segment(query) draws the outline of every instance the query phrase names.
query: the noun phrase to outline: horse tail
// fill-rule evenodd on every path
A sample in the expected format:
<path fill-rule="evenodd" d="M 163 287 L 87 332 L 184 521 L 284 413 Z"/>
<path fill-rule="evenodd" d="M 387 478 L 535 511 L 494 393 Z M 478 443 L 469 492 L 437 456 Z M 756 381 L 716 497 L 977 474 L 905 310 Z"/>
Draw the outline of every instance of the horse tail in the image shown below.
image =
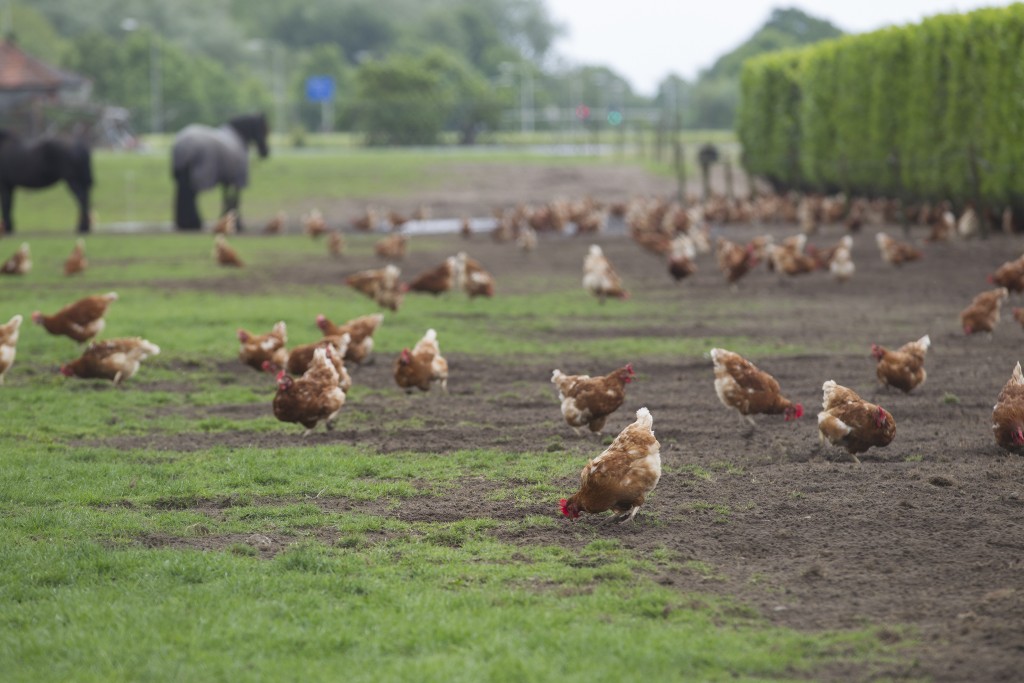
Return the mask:
<path fill-rule="evenodd" d="M 197 192 L 191 185 L 190 169 L 186 166 L 173 169 L 173 174 L 176 185 L 175 202 L 175 224 L 179 229 L 197 230 L 201 229 L 202 224 L 197 205 Z"/>

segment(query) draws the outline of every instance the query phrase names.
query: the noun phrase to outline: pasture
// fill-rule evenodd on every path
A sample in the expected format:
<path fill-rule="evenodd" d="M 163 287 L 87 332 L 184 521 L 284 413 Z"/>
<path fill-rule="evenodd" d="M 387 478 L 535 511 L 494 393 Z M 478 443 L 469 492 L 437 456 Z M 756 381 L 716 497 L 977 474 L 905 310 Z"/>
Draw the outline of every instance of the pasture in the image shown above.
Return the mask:
<path fill-rule="evenodd" d="M 19 235 L 0 244 L 4 258 L 23 239 L 32 243 L 34 270 L 0 284 L 0 319 L 25 314 L 17 358 L 3 388 L 0 481 L 0 654 L 8 680 L 257 680 L 290 678 L 372 680 L 727 680 L 1002 679 L 1020 671 L 1024 462 L 997 449 L 989 429 L 992 404 L 1018 358 L 1022 332 L 1007 315 L 992 337 L 963 337 L 956 315 L 985 284 L 985 275 L 1021 249 L 1011 237 L 927 247 L 925 260 L 898 270 L 879 261 L 871 228 L 854 239 L 855 279 L 841 285 L 818 273 L 786 281 L 760 268 L 731 292 L 707 255 L 693 279 L 674 285 L 662 261 L 623 237 L 598 236 L 633 297 L 600 305 L 579 287 L 586 240 L 545 235 L 532 255 L 481 236 L 414 237 L 401 267 L 406 280 L 462 249 L 481 261 L 498 279 L 494 300 L 410 294 L 375 334 L 377 362 L 352 370 L 354 384 L 335 431 L 301 437 L 301 427 L 276 421 L 270 407 L 275 382 L 237 362 L 236 328 L 265 332 L 279 319 L 288 322 L 289 345 L 315 341 L 318 312 L 338 321 L 375 311 L 374 304 L 340 284 L 346 274 L 376 265 L 372 235 L 347 235 L 349 251 L 337 260 L 309 237 L 245 235 L 231 239 L 248 267 L 228 272 L 212 263 L 209 234 L 103 234 L 88 237 L 89 271 L 66 279 L 59 268 L 72 243 L 71 223 L 23 201 Z M 558 499 L 576 490 L 579 470 L 609 439 L 576 436 L 560 417 L 550 370 L 600 375 L 629 361 L 639 377 L 605 431 L 613 436 L 647 405 L 662 447 L 663 479 L 633 524 L 603 527 L 592 517 L 571 524 L 558 516 Z M 394 201 L 468 207 L 492 200 L 503 178 L 530 188 L 506 197 L 505 206 L 550 191 L 557 176 L 580 197 L 607 182 L 622 195 L 666 191 L 667 180 L 608 167 L 485 162 L 501 170 L 485 178 L 477 162 L 420 162 L 384 154 L 379 169 L 397 180 L 324 191 L 324 202 L 377 200 L 396 187 Z M 103 337 L 142 335 L 163 349 L 122 387 L 61 377 L 56 367 L 81 352 L 71 340 L 48 336 L 26 319 L 34 309 L 50 312 L 81 295 L 117 290 Z M 809 414 L 795 424 L 764 416 L 751 436 L 716 398 L 707 351 L 717 345 L 743 354 L 771 373 Z M 835 379 L 888 408 L 898 422 L 895 442 L 852 463 L 843 452 L 818 444 L 815 416 L 826 379 Z M 390 379 L 393 358 L 433 326 L 450 365 L 450 394 L 403 395 Z M 929 333 L 928 382 L 910 395 L 876 389 L 870 343 L 896 346 Z M 248 216 L 264 218 L 285 201 L 320 203 L 297 185 L 252 187 L 241 203 Z M 162 220 L 170 210 L 170 194 L 161 206 L 134 209 L 139 220 Z M 750 237 L 752 227 L 714 228 L 714 233 Z M 832 243 L 840 234 L 834 226 L 811 242 Z M 275 166 L 270 161 L 253 172 L 262 184 Z M 171 183 L 139 171 L 136 183 Z M 770 226 L 781 237 L 796 226 Z"/>

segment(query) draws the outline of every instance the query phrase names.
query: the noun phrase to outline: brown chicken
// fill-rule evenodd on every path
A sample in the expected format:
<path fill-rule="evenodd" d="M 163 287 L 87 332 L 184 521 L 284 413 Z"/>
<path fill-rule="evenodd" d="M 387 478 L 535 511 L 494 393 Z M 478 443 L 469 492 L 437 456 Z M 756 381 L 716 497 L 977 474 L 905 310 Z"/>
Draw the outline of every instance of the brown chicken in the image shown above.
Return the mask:
<path fill-rule="evenodd" d="M 456 257 L 449 257 L 441 264 L 420 274 L 408 284 L 408 291 L 429 293 L 436 295 L 450 291 L 455 286 L 456 266 Z"/>
<path fill-rule="evenodd" d="M 0 385 L 3 385 L 5 374 L 13 364 L 16 354 L 16 346 L 18 341 L 21 323 L 23 319 L 21 315 L 15 315 L 5 324 L 0 327 Z"/>
<path fill-rule="evenodd" d="M 593 432 L 600 434 L 608 416 L 615 412 L 625 401 L 625 385 L 634 380 L 634 373 L 631 363 L 604 376 L 592 377 L 585 375 L 567 375 L 557 368 L 553 371 L 551 381 L 558 389 L 562 415 L 569 426 L 579 435 L 579 428 L 586 426 Z"/>
<path fill-rule="evenodd" d="M 927 375 L 924 366 L 925 357 L 930 345 L 930 337 L 926 335 L 918 340 L 906 343 L 894 352 L 876 344 L 871 346 L 871 355 L 877 362 L 876 375 L 883 386 L 893 386 L 907 393 L 925 382 Z"/>
<path fill-rule="evenodd" d="M 897 241 L 883 232 L 879 232 L 876 236 L 876 241 L 883 261 L 891 264 L 897 266 L 923 258 L 923 253 L 908 243 Z"/>
<path fill-rule="evenodd" d="M 863 400 L 852 390 L 837 384 L 832 379 L 823 383 L 823 411 L 818 414 L 819 437 L 822 442 L 826 439 L 833 445 L 845 448 L 856 463 L 860 462 L 855 454 L 865 452 L 870 448 L 887 446 L 894 438 L 896 430 L 895 420 L 891 414 L 883 408 Z"/>
<path fill-rule="evenodd" d="M 783 414 L 785 421 L 795 420 L 803 416 L 803 406 L 782 396 L 779 384 L 771 375 L 759 369 L 755 365 L 738 354 L 719 348 L 714 348 L 709 352 L 713 362 L 715 390 L 722 404 L 727 407 L 737 410 L 740 416 L 753 428 L 756 424 L 750 415 L 757 414 Z"/>
<path fill-rule="evenodd" d="M 1019 361 L 1015 367 L 1011 377 L 1002 390 L 993 409 L 993 422 L 992 426 L 997 444 L 1004 449 L 1017 454 L 1024 452 L 1024 377 Z"/>
<path fill-rule="evenodd" d="M 756 247 L 752 244 L 743 246 L 719 237 L 716 248 L 716 255 L 719 269 L 725 275 L 727 283 L 734 285 L 751 270 L 757 265 L 758 261 L 755 252 Z"/>
<path fill-rule="evenodd" d="M 570 520 L 574 520 L 580 516 L 581 512 L 598 513 L 611 510 L 614 514 L 604 521 L 616 523 L 633 519 L 649 494 L 656 488 L 661 475 L 660 444 L 653 434 L 653 417 L 645 406 L 636 412 L 636 421 L 625 428 L 605 451 L 588 463 L 581 472 L 579 490 L 569 498 L 560 500 L 561 513 Z"/>
<path fill-rule="evenodd" d="M 802 247 L 790 247 L 783 245 L 769 244 L 767 248 L 774 272 L 790 276 L 812 273 L 818 268 L 818 261 L 811 255 L 804 252 Z"/>
<path fill-rule="evenodd" d="M 32 265 L 29 243 L 24 242 L 9 259 L 0 266 L 0 273 L 14 275 L 24 275 L 30 272 Z"/>
<path fill-rule="evenodd" d="M 263 229 L 264 234 L 276 235 L 281 233 L 285 227 L 286 215 L 284 211 L 278 211 L 273 217 L 268 220 Z"/>
<path fill-rule="evenodd" d="M 213 255 L 219 265 L 233 267 L 243 267 L 244 263 L 233 248 L 229 245 L 223 234 L 216 234 Z"/>
<path fill-rule="evenodd" d="M 1024 328 L 1024 308 L 1016 307 L 1012 311 L 1013 316 L 1016 321 Z"/>
<path fill-rule="evenodd" d="M 530 253 L 536 250 L 538 243 L 538 239 L 537 232 L 527 224 L 520 231 L 516 239 L 516 245 L 525 253 Z"/>
<path fill-rule="evenodd" d="M 433 329 L 428 329 L 426 333 L 413 348 L 411 352 L 405 347 L 394 363 L 394 378 L 399 387 L 410 393 L 415 387 L 423 391 L 428 391 L 433 383 L 439 383 L 443 391 L 447 393 L 448 363 L 441 355 L 437 341 L 437 332 Z"/>
<path fill-rule="evenodd" d="M 383 314 L 376 313 L 355 318 L 340 326 L 333 323 L 322 314 L 317 316 L 316 324 L 325 337 L 340 336 L 348 333 L 350 339 L 344 359 L 361 365 L 368 359 L 374 348 L 373 335 L 383 321 Z"/>
<path fill-rule="evenodd" d="M 1024 291 L 1024 255 L 1014 260 L 1006 262 L 999 267 L 994 273 L 988 276 L 987 281 L 991 284 L 1007 288 L 1008 291 L 1018 293 Z"/>
<path fill-rule="evenodd" d="M 345 280 L 346 284 L 374 300 L 381 307 L 397 312 L 403 297 L 403 287 L 399 280 L 400 274 L 399 268 L 393 264 L 389 264 L 383 268 L 363 271 L 348 276 Z"/>
<path fill-rule="evenodd" d="M 278 369 L 283 368 L 288 358 L 288 352 L 285 347 L 287 343 L 287 329 L 284 321 L 280 321 L 273 326 L 271 333 L 255 335 L 242 328 L 237 330 L 237 336 L 240 342 L 239 359 L 245 364 L 257 370 L 264 370 L 264 363 L 269 362 L 275 365 Z"/>
<path fill-rule="evenodd" d="M 380 258 L 387 260 L 403 260 L 406 254 L 407 238 L 401 234 L 393 234 L 380 239 L 375 245 L 375 254 Z"/>
<path fill-rule="evenodd" d="M 314 208 L 302 217 L 303 232 L 312 238 L 317 239 L 328 231 L 328 227 L 325 218 L 319 209 Z"/>
<path fill-rule="evenodd" d="M 273 413 L 279 421 L 297 423 L 307 428 L 303 435 L 308 437 L 322 421 L 327 431 L 332 430 L 337 417 L 345 403 L 346 395 L 339 385 L 339 374 L 330 357 L 332 347 L 328 345 L 315 350 L 309 369 L 301 376 L 295 379 L 282 370 L 277 375 L 277 392 L 273 400 Z"/>
<path fill-rule="evenodd" d="M 66 336 L 80 343 L 87 341 L 101 332 L 105 326 L 104 316 L 110 303 L 119 299 L 115 291 L 106 294 L 89 296 L 67 305 L 52 315 L 45 315 L 38 311 L 32 313 L 31 318 L 34 323 L 41 325 L 51 334 Z"/>
<path fill-rule="evenodd" d="M 85 243 L 83 239 L 78 239 L 71 253 L 65 261 L 63 266 L 65 275 L 68 276 L 84 272 L 88 266 L 88 262 L 85 255 Z"/>
<path fill-rule="evenodd" d="M 93 342 L 88 345 L 80 358 L 61 366 L 60 371 L 66 377 L 76 376 L 85 379 L 101 379 L 112 380 L 116 386 L 135 375 L 142 361 L 149 357 L 160 354 L 159 346 L 139 337 L 132 337 Z"/>
<path fill-rule="evenodd" d="M 347 332 L 339 336 L 328 336 L 314 343 L 297 346 L 290 350 L 284 367 L 288 374 L 295 376 L 301 376 L 311 367 L 316 350 L 322 348 L 331 347 L 329 357 L 339 375 L 339 386 L 347 393 L 353 383 L 344 365 L 344 358 L 351 339 Z M 265 370 L 275 372 L 279 371 L 281 367 L 269 362 L 264 365 Z"/>
<path fill-rule="evenodd" d="M 353 219 L 351 223 L 354 229 L 362 231 L 372 231 L 376 229 L 379 223 L 379 214 L 376 208 L 371 206 L 366 208 L 363 214 Z"/>
<path fill-rule="evenodd" d="M 405 223 L 409 222 L 410 218 L 396 210 L 389 210 L 387 213 L 387 219 L 391 226 L 392 230 L 399 230 Z"/>
<path fill-rule="evenodd" d="M 992 333 L 1000 320 L 1001 306 L 1008 296 L 1008 290 L 1005 286 L 979 293 L 972 301 L 960 314 L 961 323 L 964 333 L 968 335 L 980 332 Z"/>
<path fill-rule="evenodd" d="M 680 234 L 672 240 L 668 257 L 668 271 L 671 277 L 677 282 L 696 273 L 697 268 L 694 262 L 696 255 L 696 249 L 692 239 L 684 234 Z"/>
<path fill-rule="evenodd" d="M 481 263 L 470 257 L 464 252 L 459 252 L 455 258 L 455 275 L 457 286 L 464 290 L 471 299 L 479 296 L 492 297 L 494 293 L 494 278 L 482 265 Z"/>
<path fill-rule="evenodd" d="M 602 305 L 608 297 L 625 299 L 630 296 L 623 286 L 621 279 L 599 245 L 590 245 L 588 252 L 584 260 L 583 273 L 583 288 L 598 298 Z"/>
<path fill-rule="evenodd" d="M 337 231 L 330 231 L 327 242 L 327 250 L 330 255 L 335 258 L 343 256 L 345 251 L 346 245 L 343 235 Z"/>
<path fill-rule="evenodd" d="M 227 235 L 236 233 L 238 228 L 237 213 L 233 208 L 221 216 L 212 227 L 212 232 L 215 234 Z"/>

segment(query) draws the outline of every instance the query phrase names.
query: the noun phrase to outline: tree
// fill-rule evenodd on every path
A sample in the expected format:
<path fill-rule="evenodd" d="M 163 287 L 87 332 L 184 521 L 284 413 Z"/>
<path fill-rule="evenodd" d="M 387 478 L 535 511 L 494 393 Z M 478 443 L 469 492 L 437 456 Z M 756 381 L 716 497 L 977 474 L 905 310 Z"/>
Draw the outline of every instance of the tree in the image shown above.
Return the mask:
<path fill-rule="evenodd" d="M 357 99 L 356 108 L 356 123 L 366 137 L 366 143 L 370 145 L 427 145 L 435 143 L 443 125 L 446 110 L 440 77 L 426 66 L 425 62 L 407 55 L 397 55 L 384 60 L 371 60 L 361 65 L 355 75 Z"/>

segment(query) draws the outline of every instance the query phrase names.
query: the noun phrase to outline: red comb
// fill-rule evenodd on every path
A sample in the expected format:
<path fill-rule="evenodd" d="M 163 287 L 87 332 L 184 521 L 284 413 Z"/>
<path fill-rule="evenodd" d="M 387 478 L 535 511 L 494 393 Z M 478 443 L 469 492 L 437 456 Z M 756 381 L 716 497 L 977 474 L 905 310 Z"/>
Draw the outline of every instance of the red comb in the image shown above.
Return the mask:
<path fill-rule="evenodd" d="M 560 510 L 563 515 L 569 517 L 569 512 L 567 506 L 567 499 L 560 499 Z"/>

